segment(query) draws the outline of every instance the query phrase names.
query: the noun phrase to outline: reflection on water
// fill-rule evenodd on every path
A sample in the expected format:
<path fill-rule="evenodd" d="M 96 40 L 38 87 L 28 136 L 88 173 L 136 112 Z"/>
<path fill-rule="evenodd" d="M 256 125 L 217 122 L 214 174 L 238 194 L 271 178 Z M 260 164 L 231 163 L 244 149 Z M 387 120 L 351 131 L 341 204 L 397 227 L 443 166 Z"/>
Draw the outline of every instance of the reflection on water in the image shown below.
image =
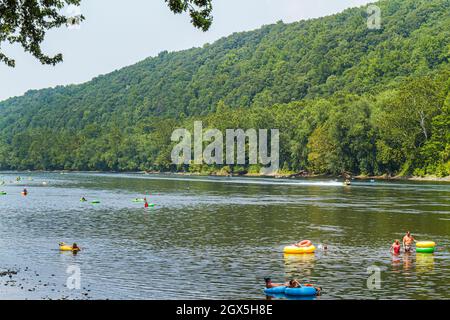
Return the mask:
<path fill-rule="evenodd" d="M 416 271 L 419 272 L 432 272 L 434 269 L 434 254 L 421 253 L 417 253 L 416 256 Z"/>
<path fill-rule="evenodd" d="M 313 271 L 316 257 L 314 253 L 312 254 L 284 254 L 285 272 L 286 276 L 290 279 L 297 278 L 302 279 L 306 279 L 311 276 Z"/>
<path fill-rule="evenodd" d="M 335 181 L 246 178 L 202 178 L 159 175 L 115 174 L 2 173 L 0 177 L 7 184 L 0 187 L 8 195 L 0 197 L 0 271 L 9 268 L 18 268 L 32 290 L 3 286 L 5 278 L 0 276 L 0 298 L 30 298 L 57 297 L 81 298 L 88 293 L 90 298 L 129 299 L 175 299 L 179 298 L 242 299 L 265 299 L 263 278 L 269 276 L 276 282 L 294 278 L 323 287 L 325 294 L 317 299 L 379 299 L 449 299 L 450 266 L 448 249 L 450 229 L 450 186 L 440 183 L 356 182 L 347 188 Z M 407 229 L 419 240 L 433 240 L 439 244 L 438 250 L 432 255 L 411 254 L 394 257 L 388 251 L 393 239 L 401 238 Z M 317 250 L 313 255 L 282 255 L 283 246 L 308 238 L 315 244 L 328 243 L 328 251 Z M 64 289 L 67 278 L 67 268 L 73 265 L 81 267 L 83 289 L 79 292 Z M 367 285 L 367 267 L 376 266 L 382 270 L 382 285 L 380 290 L 368 290 Z M 83 250 L 76 255 L 59 252 L 57 244 L 61 241 L 78 244 Z M 148 209 L 132 200 L 144 196 L 157 206 Z M 98 199 L 102 203 L 95 205 L 78 201 L 83 195 L 89 201 Z M 19 195 L 25 186 L 29 192 L 27 198 Z M 21 175 L 22 181 L 15 181 L 16 175 Z"/>
<path fill-rule="evenodd" d="M 291 296 L 283 294 L 272 294 L 266 296 L 266 300 L 282 300 L 280 299 L 287 300 L 308 300 L 308 301 L 320 299 L 320 297 L 314 296 Z"/>

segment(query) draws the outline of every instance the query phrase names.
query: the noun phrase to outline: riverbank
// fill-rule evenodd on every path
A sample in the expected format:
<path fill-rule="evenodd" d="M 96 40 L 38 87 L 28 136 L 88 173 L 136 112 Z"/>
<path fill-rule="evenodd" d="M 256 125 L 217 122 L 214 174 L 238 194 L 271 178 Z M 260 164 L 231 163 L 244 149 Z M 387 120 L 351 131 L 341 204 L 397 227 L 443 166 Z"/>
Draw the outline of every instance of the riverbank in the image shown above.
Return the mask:
<path fill-rule="evenodd" d="M 215 176 L 220 177 L 251 177 L 283 179 L 299 179 L 303 178 L 308 179 L 344 179 L 349 177 L 350 175 L 344 176 L 342 175 L 314 174 L 306 172 L 292 173 L 294 172 L 284 173 L 277 173 L 269 175 L 265 175 L 258 173 L 231 174 L 223 171 L 211 172 L 175 172 L 153 171 L 124 172 L 108 171 L 79 171 L 59 170 L 49 171 L 37 170 L 35 171 L 0 171 L 0 173 L 12 173 L 20 175 L 20 174 L 35 173 L 58 173 L 62 174 L 75 173 L 119 173 L 142 174 L 148 175 L 161 174 L 169 174 L 185 176 L 196 176 L 211 177 Z M 351 176 L 352 179 L 361 180 L 371 180 L 394 181 L 419 181 L 442 182 L 450 182 L 450 176 L 440 177 L 434 175 L 424 176 L 391 176 L 386 174 L 386 175 L 371 176 L 361 175 Z"/>
<path fill-rule="evenodd" d="M 4 268 L 0 267 L 0 286 L 2 289 L 0 296 L 0 300 L 25 300 L 29 299 L 34 300 L 89 300 L 93 298 L 89 295 L 91 290 L 84 287 L 77 290 L 68 290 L 66 287 L 65 278 L 58 277 L 54 274 L 46 275 L 41 275 L 40 272 L 33 270 L 29 267 L 19 268 Z"/>
<path fill-rule="evenodd" d="M 307 173 L 292 173 L 280 174 L 280 173 L 269 175 L 264 175 L 256 173 L 237 174 L 233 174 L 211 173 L 212 174 L 200 173 L 178 172 L 172 174 L 187 176 L 221 176 L 244 177 L 266 177 L 278 179 L 299 179 L 303 178 L 310 179 L 314 178 L 331 179 L 343 179 L 348 178 L 340 175 L 315 174 Z M 421 176 L 392 176 L 386 175 L 372 176 L 359 175 L 355 176 L 352 176 L 352 179 L 361 180 L 373 180 L 396 181 L 422 181 L 445 182 L 450 182 L 450 176 L 444 177 L 438 177 L 433 175 L 420 177 Z M 153 172 L 151 173 L 145 173 L 148 174 L 164 174 L 164 172 Z"/>

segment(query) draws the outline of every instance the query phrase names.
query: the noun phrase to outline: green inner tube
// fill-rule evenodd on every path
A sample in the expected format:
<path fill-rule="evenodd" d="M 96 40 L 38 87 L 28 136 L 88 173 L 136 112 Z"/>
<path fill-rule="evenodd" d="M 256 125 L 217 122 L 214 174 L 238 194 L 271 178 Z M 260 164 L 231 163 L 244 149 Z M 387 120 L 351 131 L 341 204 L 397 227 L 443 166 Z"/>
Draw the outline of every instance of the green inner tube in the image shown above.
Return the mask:
<path fill-rule="evenodd" d="M 419 253 L 434 253 L 435 249 L 436 248 L 432 247 L 430 248 L 416 248 L 416 252 Z"/>
<path fill-rule="evenodd" d="M 0 192 L 0 195 L 7 195 L 7 193 L 5 192 Z"/>
<path fill-rule="evenodd" d="M 97 200 L 94 201 L 92 201 L 91 204 L 98 204 L 101 202 Z"/>

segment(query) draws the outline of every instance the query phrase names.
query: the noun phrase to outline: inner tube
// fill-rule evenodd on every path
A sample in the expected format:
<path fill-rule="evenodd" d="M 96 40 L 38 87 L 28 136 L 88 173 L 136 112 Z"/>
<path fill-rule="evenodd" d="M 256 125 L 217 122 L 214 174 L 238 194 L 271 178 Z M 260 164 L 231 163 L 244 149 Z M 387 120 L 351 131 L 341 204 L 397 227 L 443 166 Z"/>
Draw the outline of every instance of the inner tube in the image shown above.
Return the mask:
<path fill-rule="evenodd" d="M 91 201 L 91 204 L 100 204 L 100 201 L 98 200 L 93 200 L 95 201 Z"/>
<path fill-rule="evenodd" d="M 430 248 L 416 248 L 416 252 L 419 253 L 434 253 L 435 249 L 434 247 Z"/>
<path fill-rule="evenodd" d="M 283 252 L 286 254 L 303 254 L 314 253 L 316 248 L 314 247 L 316 246 L 312 245 L 308 247 L 289 246 L 284 247 Z"/>
<path fill-rule="evenodd" d="M 309 287 L 291 288 L 287 288 L 285 289 L 285 293 L 286 295 L 299 296 L 313 296 L 317 295 L 317 290 L 313 287 L 307 286 Z"/>
<path fill-rule="evenodd" d="M 263 289 L 266 294 L 284 294 L 287 287 L 285 286 L 281 286 L 277 287 Z"/>
<path fill-rule="evenodd" d="M 0 192 L 0 195 L 7 195 L 7 193 L 5 192 Z"/>
<path fill-rule="evenodd" d="M 59 248 L 60 251 L 80 251 L 80 248 L 75 248 L 75 250 L 72 246 L 66 245 L 60 245 Z"/>
<path fill-rule="evenodd" d="M 312 244 L 313 243 L 309 240 L 304 240 L 300 242 L 298 246 L 299 247 L 310 247 Z"/>
<path fill-rule="evenodd" d="M 436 243 L 432 241 L 421 241 L 416 243 L 416 248 L 434 248 L 436 245 Z"/>

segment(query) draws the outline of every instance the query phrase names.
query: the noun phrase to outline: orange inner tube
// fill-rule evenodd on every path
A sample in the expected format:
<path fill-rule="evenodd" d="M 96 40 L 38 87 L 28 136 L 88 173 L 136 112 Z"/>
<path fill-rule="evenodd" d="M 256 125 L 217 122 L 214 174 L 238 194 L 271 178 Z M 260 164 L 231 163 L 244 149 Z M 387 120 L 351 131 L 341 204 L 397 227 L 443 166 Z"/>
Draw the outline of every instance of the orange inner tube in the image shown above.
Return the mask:
<path fill-rule="evenodd" d="M 308 247 L 312 245 L 312 242 L 309 240 L 305 240 L 301 241 L 298 245 L 300 247 Z"/>

